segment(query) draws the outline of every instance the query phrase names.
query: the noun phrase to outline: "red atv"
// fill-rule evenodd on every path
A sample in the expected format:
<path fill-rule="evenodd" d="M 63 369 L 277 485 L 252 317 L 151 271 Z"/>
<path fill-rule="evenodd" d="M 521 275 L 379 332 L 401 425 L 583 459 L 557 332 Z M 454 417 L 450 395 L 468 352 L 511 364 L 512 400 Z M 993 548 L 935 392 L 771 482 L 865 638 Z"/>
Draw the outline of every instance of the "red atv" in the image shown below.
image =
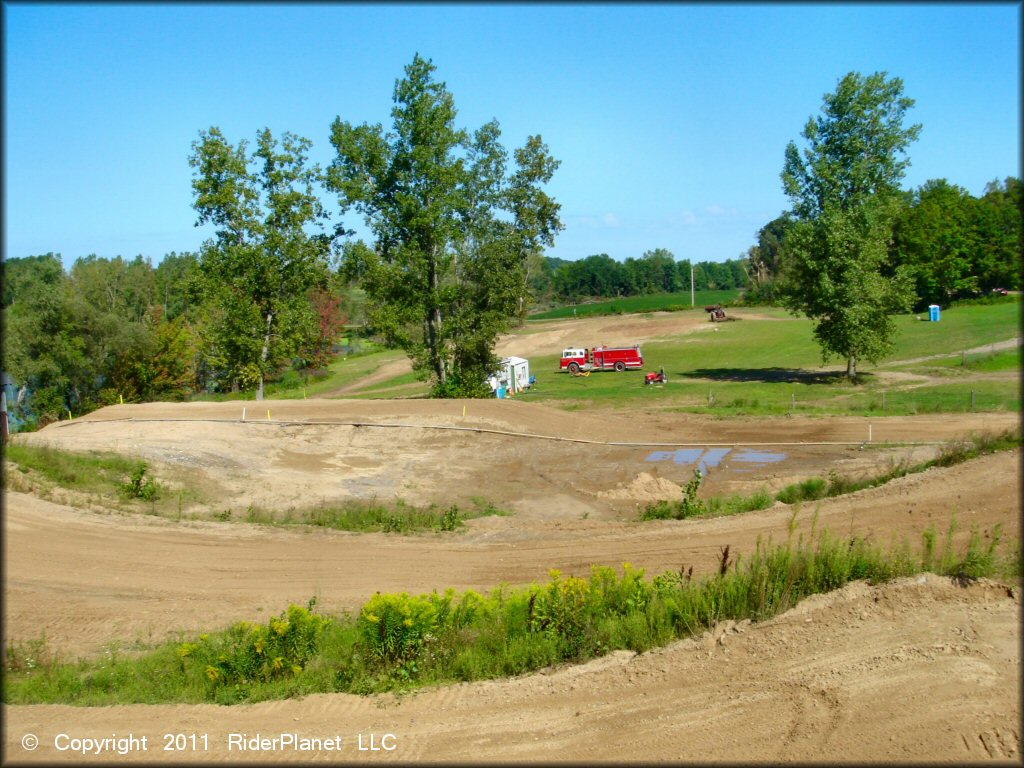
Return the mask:
<path fill-rule="evenodd" d="M 668 379 L 663 368 L 656 372 L 650 372 L 645 375 L 645 385 L 649 385 L 657 383 L 662 384 L 667 383 Z"/>

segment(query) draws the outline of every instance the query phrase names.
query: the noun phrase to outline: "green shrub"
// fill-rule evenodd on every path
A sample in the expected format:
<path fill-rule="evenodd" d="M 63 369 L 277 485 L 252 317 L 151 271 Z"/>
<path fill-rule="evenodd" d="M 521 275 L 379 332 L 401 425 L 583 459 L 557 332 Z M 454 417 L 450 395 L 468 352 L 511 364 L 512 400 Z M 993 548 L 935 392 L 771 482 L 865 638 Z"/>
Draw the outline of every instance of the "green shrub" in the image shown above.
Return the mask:
<path fill-rule="evenodd" d="M 437 627 L 437 611 L 433 601 L 427 596 L 412 597 L 406 593 L 385 595 L 378 593 L 364 605 L 359 615 L 358 628 L 362 645 L 373 658 L 386 665 L 396 662 L 415 662 L 423 647 L 434 638 Z"/>
<path fill-rule="evenodd" d="M 776 494 L 776 499 L 787 504 L 792 504 L 803 501 L 817 500 L 825 497 L 828 485 L 822 478 L 810 478 L 799 483 L 790 485 Z"/>
<path fill-rule="evenodd" d="M 133 470 L 129 482 L 122 485 L 121 490 L 127 497 L 149 501 L 155 500 L 158 496 L 159 486 L 151 479 L 145 477 L 148 470 L 148 465 L 144 462 L 140 462 L 137 467 Z"/>
<path fill-rule="evenodd" d="M 581 654 L 585 644 L 590 586 L 586 580 L 576 577 L 568 577 L 563 580 L 560 571 L 554 569 L 549 573 L 551 580 L 547 586 L 533 591 L 529 603 L 529 626 L 531 631 L 542 633 L 559 640 L 565 658 L 575 658 Z"/>
<path fill-rule="evenodd" d="M 683 519 L 707 513 L 708 509 L 707 505 L 697 497 L 702 481 L 702 474 L 698 465 L 682 493 L 682 499 L 672 502 L 657 502 L 647 506 L 641 514 L 641 519 Z"/>
<path fill-rule="evenodd" d="M 318 654 L 321 635 L 331 623 L 331 619 L 311 612 L 313 600 L 308 608 L 293 605 L 265 625 L 255 625 L 248 622 L 238 623 L 219 636 L 202 635 L 197 642 L 184 642 L 177 648 L 183 671 L 200 668 L 211 687 L 247 685 L 300 674 L 309 659 Z"/>

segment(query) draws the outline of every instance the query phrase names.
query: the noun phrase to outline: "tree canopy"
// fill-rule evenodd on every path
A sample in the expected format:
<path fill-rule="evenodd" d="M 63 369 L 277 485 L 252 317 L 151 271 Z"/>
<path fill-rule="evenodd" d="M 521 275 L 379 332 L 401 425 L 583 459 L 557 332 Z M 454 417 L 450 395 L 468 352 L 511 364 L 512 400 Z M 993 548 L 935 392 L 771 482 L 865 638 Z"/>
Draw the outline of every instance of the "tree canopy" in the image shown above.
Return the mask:
<path fill-rule="evenodd" d="M 433 393 L 439 396 L 472 396 L 486 394 L 484 381 L 498 363 L 492 351 L 498 334 L 510 328 L 526 299 L 528 267 L 561 229 L 558 204 L 542 190 L 558 166 L 540 136 L 532 136 L 514 153 L 515 169 L 510 175 L 497 121 L 492 120 L 472 134 L 455 126 L 456 112 L 453 95 L 434 76 L 435 66 L 417 54 L 393 89 L 392 131 L 386 133 L 381 125 L 355 125 L 337 118 L 332 125 L 331 140 L 338 154 L 328 170 L 327 186 L 338 194 L 343 212 L 353 207 L 362 214 L 375 239 L 373 245 L 346 249 L 346 269 L 357 275 L 373 302 L 369 310 L 370 324 L 390 342 L 407 351 L 419 376 L 431 380 Z"/>
<path fill-rule="evenodd" d="M 858 358 L 875 362 L 890 350 L 895 329 L 892 314 L 909 309 L 913 294 L 910 271 L 902 267 L 885 275 L 893 226 L 901 207 L 899 183 L 909 162 L 905 151 L 920 133 L 921 125 L 904 126 L 905 113 L 915 102 L 904 96 L 902 80 L 878 73 L 865 77 L 853 71 L 841 79 L 835 92 L 824 96 L 822 116 L 810 118 L 802 134 L 807 144 L 801 153 L 792 141 L 786 148 L 782 181 L 796 221 L 789 233 L 779 289 L 783 305 L 812 319 L 824 361 L 835 354 L 847 359 L 847 376 L 856 380 Z"/>
<path fill-rule="evenodd" d="M 249 155 L 245 139 L 233 146 L 215 126 L 194 142 L 190 163 L 194 170 L 194 206 L 199 215 L 196 224 L 213 223 L 216 227 L 215 236 L 204 244 L 198 262 L 200 290 L 206 300 L 208 333 L 205 339 L 205 353 L 216 373 L 229 387 L 257 388 L 257 399 L 262 399 L 265 376 L 297 351 L 319 320 L 306 297 L 310 291 L 328 280 L 331 238 L 321 229 L 311 234 L 306 228 L 321 225 L 327 216 L 314 188 L 321 178 L 318 166 L 308 166 L 307 155 L 311 141 L 286 132 L 278 141 L 267 128 L 257 133 L 256 149 Z"/>

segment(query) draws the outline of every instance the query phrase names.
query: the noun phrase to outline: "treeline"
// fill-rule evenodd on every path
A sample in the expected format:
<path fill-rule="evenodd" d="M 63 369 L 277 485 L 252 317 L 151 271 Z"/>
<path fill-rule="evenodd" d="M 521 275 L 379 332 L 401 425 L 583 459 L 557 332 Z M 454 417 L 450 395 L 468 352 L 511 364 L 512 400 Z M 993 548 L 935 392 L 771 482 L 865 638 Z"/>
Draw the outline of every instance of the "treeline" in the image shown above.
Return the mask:
<path fill-rule="evenodd" d="M 671 251 L 663 248 L 646 251 L 640 258 L 630 257 L 620 263 L 606 254 L 592 255 L 574 262 L 550 258 L 546 260 L 544 276 L 531 282 L 535 300 L 551 299 L 564 302 L 577 301 L 586 298 L 608 298 L 682 291 L 691 288 L 691 277 L 695 290 L 726 290 L 746 287 L 749 282 L 742 260 L 729 260 L 722 262 L 703 261 L 692 264 L 689 259 L 677 261 Z"/>
<path fill-rule="evenodd" d="M 994 289 L 1021 290 L 1021 256 L 1024 251 L 1024 236 L 1021 179 L 1009 177 L 1002 181 L 990 181 L 981 197 L 974 197 L 964 189 L 945 180 L 930 180 L 917 189 L 904 192 L 888 250 L 888 262 L 883 273 L 893 277 L 901 268 L 913 276 L 915 294 L 914 310 L 919 311 L 931 304 L 947 305 L 951 302 L 991 294 Z M 750 280 L 744 299 L 753 303 L 773 303 L 777 297 L 777 282 L 785 273 L 787 236 L 792 230 L 796 220 L 788 212 L 766 224 L 757 234 L 757 244 L 748 249 L 741 263 Z"/>
<path fill-rule="evenodd" d="M 208 331 L 216 307 L 205 301 L 199 285 L 198 254 L 171 252 L 155 267 L 140 255 L 131 260 L 91 255 L 77 259 L 67 272 L 57 253 L 3 261 L 4 384 L 8 384 L 8 408 L 15 422 L 29 428 L 117 402 L 182 401 L 198 392 L 237 389 L 237 382 L 226 381 L 216 337 Z M 332 346 L 345 320 L 337 277 L 329 275 L 304 298 L 314 322 L 303 325 L 288 365 L 298 370 L 315 371 L 328 363 Z"/>
<path fill-rule="evenodd" d="M 68 271 L 55 253 L 3 261 L 4 374 L 12 417 L 28 427 L 114 403 L 185 400 L 196 394 L 248 390 L 257 387 L 259 372 L 236 362 L 259 358 L 258 346 L 264 342 L 266 315 L 239 315 L 229 336 L 216 331 L 234 311 L 230 303 L 211 289 L 211 275 L 203 275 L 201 254 L 170 252 L 155 267 L 140 255 L 131 260 L 91 255 L 77 259 Z M 1009 178 L 989 184 L 981 198 L 943 180 L 931 181 L 905 194 L 890 244 L 888 272 L 909 268 L 915 279 L 917 308 L 991 293 L 996 287 L 1019 291 L 1022 244 L 1021 180 Z M 669 250 L 658 248 L 620 262 L 603 253 L 572 262 L 549 257 L 532 261 L 527 282 L 530 293 L 525 305 L 687 290 L 690 285 L 690 260 L 676 261 Z M 313 374 L 325 368 L 344 322 L 365 319 L 353 299 L 352 283 L 336 271 L 320 267 L 310 271 L 304 288 L 282 315 L 288 321 L 274 328 L 275 354 L 266 362 L 272 381 L 291 371 Z M 766 224 L 757 234 L 757 243 L 740 259 L 692 264 L 695 289 L 743 289 L 747 303 L 774 303 L 776 283 L 784 275 L 787 236 L 795 222 L 787 213 Z M 228 346 L 244 336 L 247 328 L 253 350 L 244 354 Z"/>
<path fill-rule="evenodd" d="M 915 309 L 990 294 L 993 289 L 1021 290 L 1020 261 L 1023 250 L 1021 180 L 1011 177 L 989 183 L 981 197 L 975 198 L 964 189 L 945 180 L 930 180 L 919 188 L 903 193 L 902 205 L 889 248 L 889 275 L 904 266 L 913 272 L 916 292 Z M 691 260 L 676 260 L 671 251 L 659 247 L 620 262 L 605 254 L 595 254 L 573 262 L 549 257 L 529 282 L 534 300 L 539 303 L 575 302 L 587 298 L 607 298 L 684 291 L 691 287 Z M 745 303 L 768 304 L 776 303 L 776 282 L 783 270 L 786 238 L 796 220 L 787 212 L 763 226 L 756 234 L 757 241 L 742 257 L 718 262 L 704 261 L 693 263 L 693 285 L 696 290 L 743 289 Z"/>

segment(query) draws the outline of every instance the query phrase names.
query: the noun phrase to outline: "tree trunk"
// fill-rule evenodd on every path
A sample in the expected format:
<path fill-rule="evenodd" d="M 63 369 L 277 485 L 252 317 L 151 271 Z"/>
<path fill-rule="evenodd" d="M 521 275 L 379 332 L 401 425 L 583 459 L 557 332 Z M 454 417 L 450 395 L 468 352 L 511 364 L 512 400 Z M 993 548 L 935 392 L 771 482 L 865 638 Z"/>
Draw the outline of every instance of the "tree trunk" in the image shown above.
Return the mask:
<path fill-rule="evenodd" d="M 261 355 L 261 367 L 257 392 L 256 397 L 257 402 L 264 400 L 264 376 L 262 368 L 268 358 L 273 312 L 268 312 L 266 323 L 266 328 Z"/>
<path fill-rule="evenodd" d="M 442 315 L 440 309 L 435 307 L 433 311 L 432 334 L 432 342 L 435 346 L 435 351 L 437 362 L 439 381 L 440 385 L 443 391 L 446 386 L 448 370 L 445 357 L 438 338 L 440 329 L 442 324 Z"/>
<path fill-rule="evenodd" d="M 847 376 L 850 382 L 855 382 L 857 378 L 856 363 L 856 354 L 851 352 L 848 359 L 847 372 Z"/>
<path fill-rule="evenodd" d="M 429 354 L 440 389 L 444 391 L 446 387 L 447 377 L 447 368 L 442 349 L 440 349 L 439 335 L 443 319 L 440 308 L 436 305 L 437 295 L 440 279 L 437 268 L 437 249 L 435 245 L 431 251 L 431 258 L 428 277 L 430 293 L 430 302 L 432 306 L 428 313 L 427 320 L 427 339 Z"/>

